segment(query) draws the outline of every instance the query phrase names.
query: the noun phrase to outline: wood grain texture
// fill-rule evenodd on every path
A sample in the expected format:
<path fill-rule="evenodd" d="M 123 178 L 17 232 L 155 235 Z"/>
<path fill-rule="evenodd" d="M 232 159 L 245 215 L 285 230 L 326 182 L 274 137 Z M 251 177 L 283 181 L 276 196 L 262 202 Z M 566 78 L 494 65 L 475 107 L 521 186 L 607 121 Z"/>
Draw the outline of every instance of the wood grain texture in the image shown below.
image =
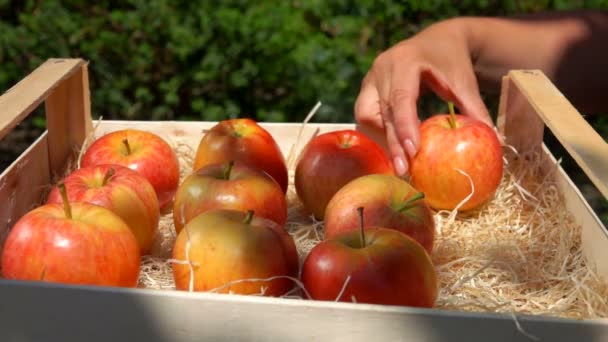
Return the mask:
<path fill-rule="evenodd" d="M 0 317 L 3 329 L 0 333 L 3 341 L 90 342 L 122 341 L 173 342 L 217 341 L 424 341 L 432 342 L 461 341 L 475 342 L 496 341 L 530 342 L 533 335 L 539 341 L 604 341 L 608 339 L 608 324 L 605 320 L 589 321 L 564 320 L 542 317 L 450 312 L 441 310 L 345 303 L 326 302 L 203 293 L 167 292 L 162 291 L 80 287 L 76 286 L 66 287 L 51 284 L 23 283 L 0 281 Z"/>
<path fill-rule="evenodd" d="M 43 202 L 46 194 L 49 189 L 50 178 L 49 169 L 47 135 L 43 134 L 12 164 L 0 175 L 0 214 L 1 221 L 0 228 L 0 252 L 9 231 L 18 219 L 20 218 L 27 212 Z"/>
<path fill-rule="evenodd" d="M 92 125 L 90 109 L 89 86 L 87 68 L 86 64 L 80 64 L 78 68 L 68 77 L 60 81 L 48 96 L 45 103 L 48 135 L 50 169 L 52 180 L 56 179 L 64 174 L 65 168 L 69 163 L 74 162 L 86 137 L 92 129 Z"/>
<path fill-rule="evenodd" d="M 81 59 L 49 59 L 3 94 L 0 98 L 0 140 L 4 137 L 28 115 L 40 105 L 47 97 L 62 81 L 78 71 L 85 62 Z"/>
<path fill-rule="evenodd" d="M 552 176 L 564 198 L 566 207 L 571 216 L 581 227 L 583 251 L 587 261 L 602 276 L 608 279 L 608 232 L 579 190 L 543 142 L 543 129 L 548 127 L 587 174 L 595 177 L 595 184 L 605 196 L 608 172 L 608 147 L 599 134 L 592 129 L 580 114 L 540 71 L 513 70 L 503 78 L 497 123 L 499 130 L 505 138 L 506 143 L 516 148 L 518 153 L 541 152 L 545 158 L 544 171 Z"/>
<path fill-rule="evenodd" d="M 509 73 L 509 77 L 537 115 L 551 131 L 603 195 L 608 199 L 608 145 L 602 138 L 567 99 L 540 70 L 514 70 Z M 510 120 L 519 121 L 520 136 L 531 135 L 530 139 L 536 139 L 537 123 L 529 116 L 525 116 L 531 120 L 514 117 Z M 509 101 L 513 98 L 509 96 Z"/>

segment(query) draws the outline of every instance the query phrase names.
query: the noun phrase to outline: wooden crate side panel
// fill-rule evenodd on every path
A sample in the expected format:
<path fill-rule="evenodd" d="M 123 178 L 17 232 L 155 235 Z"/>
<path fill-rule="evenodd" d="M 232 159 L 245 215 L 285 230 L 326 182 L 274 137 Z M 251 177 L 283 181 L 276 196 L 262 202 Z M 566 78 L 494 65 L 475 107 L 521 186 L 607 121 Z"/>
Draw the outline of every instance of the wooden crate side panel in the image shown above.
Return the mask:
<path fill-rule="evenodd" d="M 528 71 L 523 70 L 519 71 L 510 71 L 509 76 L 537 114 L 587 175 L 603 195 L 608 199 L 608 145 L 602 138 L 571 104 L 548 79 L 542 72 L 535 70 Z M 521 120 L 520 125 L 526 125 L 530 123 L 525 120 Z"/>
<path fill-rule="evenodd" d="M 80 59 L 49 59 L 30 74 L 4 93 L 0 98 L 0 140 L 4 137 L 28 115 L 40 105 L 62 80 L 71 76 L 74 72 L 78 71 L 85 62 Z"/>
<path fill-rule="evenodd" d="M 198 293 L 143 291 L 132 291 L 121 289 L 97 289 L 81 287 L 69 287 L 0 281 L 0 320 L 3 326 L 1 336 L 8 341 L 100 341 L 161 341 L 184 342 L 225 340 L 230 341 L 425 341 L 435 342 L 446 341 L 551 341 L 564 340 L 605 341 L 608 337 L 608 324 L 604 321 L 577 321 L 539 317 L 449 312 L 438 310 L 342 303 L 322 302 Z"/>
<path fill-rule="evenodd" d="M 54 180 L 64 175 L 65 167 L 75 161 L 79 150 L 92 128 L 90 106 L 88 74 L 86 65 L 81 65 L 70 77 L 62 81 L 49 95 L 45 103 L 47 123 L 50 167 L 51 175 Z"/>
<path fill-rule="evenodd" d="M 580 123 L 581 117 L 571 106 L 546 78 L 536 72 L 513 72 L 503 78 L 501 98 L 497 123 L 499 130 L 505 137 L 506 143 L 514 147 L 521 154 L 532 152 L 542 152 L 545 161 L 544 172 L 551 172 L 564 198 L 566 207 L 571 214 L 576 223 L 580 225 L 582 230 L 582 247 L 588 263 L 602 276 L 608 278 L 608 235 L 606 229 L 597 216 L 590 207 L 576 186 L 561 167 L 557 163 L 555 158 L 543 143 L 543 133 L 545 122 L 552 122 L 551 131 L 574 130 L 581 129 L 583 134 L 600 136 L 595 132 L 590 134 Z M 571 134 L 567 134 L 562 137 L 562 143 L 577 145 L 584 139 Z M 570 129 L 564 122 L 563 114 L 570 118 L 565 122 L 575 121 Z M 593 145 L 597 145 L 591 140 Z"/>
<path fill-rule="evenodd" d="M 47 137 L 45 132 L 11 165 L 0 176 L 0 208 L 0 215 L 3 221 L 0 227 L 0 250 L 10 229 L 18 219 L 43 201 L 48 190 L 50 181 Z"/>
<path fill-rule="evenodd" d="M 581 235 L 583 252 L 590 267 L 594 268 L 599 274 L 608 279 L 608 232 L 595 213 L 589 205 L 580 191 L 550 152 L 543 144 L 543 150 L 547 156 L 544 168 L 547 172 L 553 172 L 554 179 L 560 191 L 564 198 L 566 207 L 571 216 L 576 223 L 582 227 Z"/>

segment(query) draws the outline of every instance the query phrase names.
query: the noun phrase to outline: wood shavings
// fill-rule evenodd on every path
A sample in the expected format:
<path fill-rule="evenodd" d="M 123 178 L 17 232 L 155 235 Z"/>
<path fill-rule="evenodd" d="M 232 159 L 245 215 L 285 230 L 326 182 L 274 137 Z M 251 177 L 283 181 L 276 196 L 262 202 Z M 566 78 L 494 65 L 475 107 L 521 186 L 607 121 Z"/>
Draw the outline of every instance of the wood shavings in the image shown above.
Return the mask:
<path fill-rule="evenodd" d="M 432 258 L 437 268 L 440 290 L 436 307 L 445 310 L 547 315 L 579 319 L 586 318 L 608 317 L 608 286 L 587 266 L 582 251 L 580 229 L 569 215 L 551 173 L 555 170 L 543 170 L 544 160 L 538 155 L 513 157 L 513 152 L 494 199 L 478 210 L 462 213 L 455 211 L 441 211 L 434 213 L 437 225 L 436 246 Z M 302 263 L 307 254 L 323 237 L 323 222 L 317 221 L 305 211 L 295 192 L 292 168 L 287 198 L 289 210 L 286 228 L 294 238 Z M 140 279 L 141 286 L 159 289 L 173 289 L 170 263 L 166 261 L 174 239 L 172 215 L 168 212 L 161 223 L 162 248 L 156 249 L 160 256 L 145 258 Z M 189 172 L 193 149 L 183 148 L 179 151 L 181 167 Z M 285 297 L 301 298 L 301 284 Z"/>

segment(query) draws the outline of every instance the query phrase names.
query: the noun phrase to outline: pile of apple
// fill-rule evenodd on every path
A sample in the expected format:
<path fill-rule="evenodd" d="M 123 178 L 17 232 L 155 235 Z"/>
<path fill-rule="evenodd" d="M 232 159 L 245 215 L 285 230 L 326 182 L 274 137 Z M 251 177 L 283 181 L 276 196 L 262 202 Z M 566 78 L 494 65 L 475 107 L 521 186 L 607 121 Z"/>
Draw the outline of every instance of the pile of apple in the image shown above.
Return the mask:
<path fill-rule="evenodd" d="M 203 135 L 197 148 L 192 170 L 180 183 L 177 156 L 165 141 L 151 132 L 128 130 L 109 133 L 96 140 L 85 152 L 80 168 L 67 176 L 51 191 L 46 204 L 34 209 L 17 222 L 11 231 L 3 250 L 2 269 L 5 278 L 116 286 L 136 286 L 141 255 L 149 253 L 157 233 L 160 216 L 164 209 L 172 210 L 176 238 L 173 246 L 172 265 L 176 289 L 273 296 L 281 296 L 293 290 L 299 278 L 309 299 L 412 306 L 433 307 L 438 293 L 438 278 L 431 258 L 435 237 L 434 210 L 458 208 L 463 211 L 478 208 L 492 198 L 501 180 L 503 164 L 501 147 L 494 131 L 482 122 L 454 113 L 452 109 L 449 114 L 437 114 L 422 123 L 420 151 L 412 161 L 409 180 L 397 176 L 384 150 L 374 141 L 361 132 L 349 129 L 323 133 L 311 139 L 299 154 L 295 170 L 295 189 L 305 211 L 323 222 L 323 238 L 300 262 L 294 240 L 286 229 L 288 176 L 287 165 L 278 144 L 268 131 L 253 120 L 243 118 L 220 121 Z"/>
<path fill-rule="evenodd" d="M 140 130 L 128 129 L 107 134 L 94 141 L 82 156 L 80 167 L 70 173 L 52 188 L 45 203 L 29 211 L 13 226 L 4 245 L 2 257 L 2 272 L 5 279 L 38 280 L 71 284 L 135 287 L 139 278 L 141 255 L 148 254 L 157 235 L 161 211 L 168 206 L 179 183 L 179 166 L 177 156 L 168 143 L 155 134 Z"/>

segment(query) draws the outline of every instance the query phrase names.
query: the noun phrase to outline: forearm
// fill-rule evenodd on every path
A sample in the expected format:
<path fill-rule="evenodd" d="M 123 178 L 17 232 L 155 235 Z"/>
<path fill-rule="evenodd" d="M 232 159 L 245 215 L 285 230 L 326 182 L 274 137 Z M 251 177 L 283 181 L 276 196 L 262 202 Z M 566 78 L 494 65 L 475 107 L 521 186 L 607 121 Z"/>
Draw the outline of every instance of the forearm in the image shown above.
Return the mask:
<path fill-rule="evenodd" d="M 608 90 L 608 16 L 607 12 L 584 12 L 559 12 L 508 18 L 462 18 L 461 24 L 466 34 L 476 75 L 481 89 L 491 92 L 499 91 L 501 77 L 511 69 L 541 69 L 572 102 L 580 110 L 587 113 L 606 112 L 605 107 L 605 95 Z"/>

